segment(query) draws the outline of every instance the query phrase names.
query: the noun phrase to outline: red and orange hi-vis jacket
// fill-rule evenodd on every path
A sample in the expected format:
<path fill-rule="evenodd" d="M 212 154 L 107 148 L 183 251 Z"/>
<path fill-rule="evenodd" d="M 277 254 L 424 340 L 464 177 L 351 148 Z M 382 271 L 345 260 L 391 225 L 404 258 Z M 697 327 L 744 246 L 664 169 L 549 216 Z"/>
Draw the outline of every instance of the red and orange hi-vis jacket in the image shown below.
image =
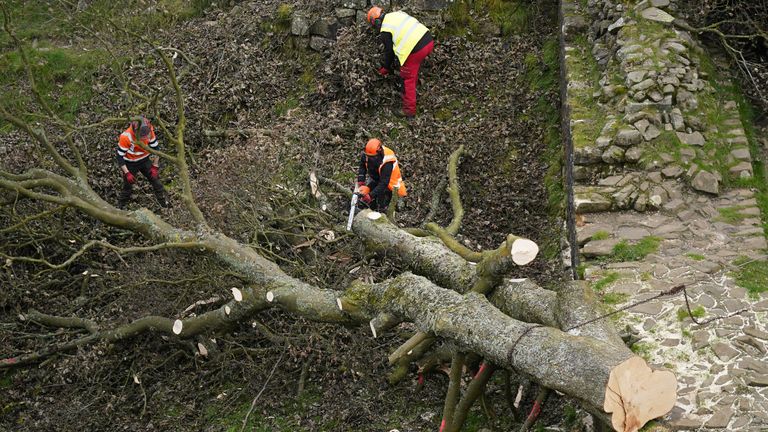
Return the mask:
<path fill-rule="evenodd" d="M 118 165 L 122 166 L 127 162 L 137 162 L 147 157 L 150 153 L 140 146 L 132 128 L 129 126 L 119 137 L 117 152 Z M 155 134 L 154 127 L 150 125 L 150 133 L 145 139 L 141 140 L 143 144 L 153 149 L 159 148 L 159 143 Z"/>

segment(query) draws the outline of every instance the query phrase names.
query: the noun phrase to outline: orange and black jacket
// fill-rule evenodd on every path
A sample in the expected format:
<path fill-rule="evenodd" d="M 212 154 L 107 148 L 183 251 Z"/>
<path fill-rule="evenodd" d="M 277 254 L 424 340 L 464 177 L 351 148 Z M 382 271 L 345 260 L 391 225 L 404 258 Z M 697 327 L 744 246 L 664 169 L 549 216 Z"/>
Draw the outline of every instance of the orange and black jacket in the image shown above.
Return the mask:
<path fill-rule="evenodd" d="M 393 169 L 395 163 L 387 163 L 379 169 L 384 157 L 382 153 L 375 156 L 366 156 L 364 152 L 361 157 L 358 175 L 358 182 L 366 182 L 366 173 L 372 180 L 367 183 L 373 186 L 370 195 L 373 199 L 389 191 L 388 186 Z"/>
<path fill-rule="evenodd" d="M 150 125 L 150 132 L 149 136 L 141 140 L 137 139 L 136 135 L 132 127 L 129 126 L 120 136 L 118 141 L 116 159 L 119 167 L 128 163 L 136 163 L 146 158 L 151 154 L 140 146 L 139 141 L 146 146 L 155 150 L 159 149 L 159 143 L 154 131 L 154 127 Z"/>

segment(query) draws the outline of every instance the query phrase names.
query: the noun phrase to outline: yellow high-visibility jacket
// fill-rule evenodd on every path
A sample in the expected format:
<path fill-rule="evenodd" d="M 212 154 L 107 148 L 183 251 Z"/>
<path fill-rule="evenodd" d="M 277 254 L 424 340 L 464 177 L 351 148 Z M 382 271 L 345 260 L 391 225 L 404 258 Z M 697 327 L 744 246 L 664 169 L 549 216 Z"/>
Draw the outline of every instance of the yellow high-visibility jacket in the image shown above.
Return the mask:
<path fill-rule="evenodd" d="M 411 16 L 406 13 L 401 11 L 391 12 L 385 14 L 380 31 L 392 34 L 393 46 L 394 53 L 398 58 L 400 65 L 403 65 L 415 46 L 424 35 L 429 31 L 427 27 Z"/>

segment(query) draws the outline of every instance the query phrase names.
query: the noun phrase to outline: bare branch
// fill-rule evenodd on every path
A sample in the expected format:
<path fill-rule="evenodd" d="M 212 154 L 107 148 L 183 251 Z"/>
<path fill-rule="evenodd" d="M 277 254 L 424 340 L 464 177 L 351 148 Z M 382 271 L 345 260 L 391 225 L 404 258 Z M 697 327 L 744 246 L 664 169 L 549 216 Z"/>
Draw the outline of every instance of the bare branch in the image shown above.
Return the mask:
<path fill-rule="evenodd" d="M 154 251 L 172 248 L 191 248 L 200 247 L 199 242 L 185 242 L 173 243 L 171 242 L 142 247 L 119 247 L 102 240 L 91 240 L 83 246 L 66 260 L 59 264 L 53 264 L 44 259 L 19 256 L 10 256 L 0 252 L 0 256 L 12 262 L 14 261 L 41 264 L 53 269 L 60 269 L 68 267 L 70 265 L 87 251 L 97 246 L 103 247 L 114 251 L 119 255 Z"/>

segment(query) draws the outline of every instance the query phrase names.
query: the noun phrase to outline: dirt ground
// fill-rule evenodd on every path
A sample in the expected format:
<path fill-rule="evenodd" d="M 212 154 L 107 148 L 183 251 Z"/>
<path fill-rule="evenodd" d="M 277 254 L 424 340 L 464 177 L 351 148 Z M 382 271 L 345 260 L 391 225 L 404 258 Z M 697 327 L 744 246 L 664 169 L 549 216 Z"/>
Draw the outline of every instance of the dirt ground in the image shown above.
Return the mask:
<path fill-rule="evenodd" d="M 562 272 L 559 255 L 560 223 L 548 200 L 558 159 L 547 146 L 560 123 L 545 116 L 559 107 L 556 64 L 552 64 L 552 47 L 557 45 L 555 2 L 540 2 L 529 10 L 530 25 L 501 37 L 487 16 L 477 14 L 477 34 L 451 35 L 449 31 L 436 32 L 436 48 L 423 69 L 419 86 L 419 116 L 412 122 L 393 116 L 399 107 L 398 79 L 375 76 L 379 48 L 370 30 L 362 26 L 342 29 L 334 53 L 313 53 L 287 35 L 275 17 L 279 1 L 240 2 L 234 9 L 216 10 L 158 32 L 160 41 L 193 56 L 194 66 L 175 60 L 190 72 L 181 82 L 187 97 L 188 134 L 196 197 L 213 227 L 256 247 L 291 274 L 328 289 L 364 275 L 379 280 L 399 272 L 398 264 L 386 258 L 366 256 L 361 246 L 339 228 L 348 211 L 345 197 L 326 189 L 333 205 L 327 214 L 312 213 L 297 224 L 284 224 L 285 219 L 315 205 L 304 197 L 309 169 L 352 187 L 361 149 L 369 137 L 378 137 L 397 152 L 409 193 L 396 219 L 403 226 L 419 226 L 427 214 L 436 187 L 446 175 L 447 156 L 461 144 L 467 148 L 458 172 L 466 211 L 460 238 L 473 249 L 495 247 L 511 232 L 542 244 L 542 257 L 511 276 L 533 278 L 545 285 L 557 284 Z M 151 334 L 115 344 L 100 344 L 57 355 L 36 366 L 0 373 L 0 431 L 239 431 L 247 414 L 247 430 L 272 431 L 437 430 L 448 380 L 445 373 L 432 373 L 417 387 L 416 365 L 401 383 L 389 385 L 386 356 L 415 330 L 407 325 L 374 340 L 366 329 L 350 329 L 312 323 L 273 310 L 232 328 L 189 342 Z M 19 314 L 34 309 L 53 314 L 82 316 L 109 327 L 147 315 L 178 316 L 197 300 L 221 297 L 243 282 L 214 259 L 182 251 L 123 257 L 95 250 L 64 271 L 43 271 L 33 266 L 3 268 L 0 305 L 0 358 L 77 337 L 80 331 L 47 329 L 18 319 Z M 35 225 L 35 230 L 78 242 L 100 236 L 121 244 L 141 244 L 145 241 L 63 210 L 52 224 Z M 108 201 L 116 201 L 120 181 L 111 162 L 117 129 L 94 132 L 88 158 L 94 186 Z M 464 430 L 508 430 L 515 423 L 508 406 L 504 376 L 499 373 L 490 383 L 486 403 L 471 413 Z M 541 424 L 572 424 L 578 412 L 560 399 L 546 405 Z M 184 224 L 187 217 L 180 209 L 173 170 L 162 171 L 174 207 L 161 213 L 172 223 Z M 335 230 L 341 239 L 333 243 L 297 246 L 321 228 Z M 136 67 L 124 72 L 142 82 L 163 81 L 161 68 Z M 25 145 L 17 133 L 5 134 L 19 148 L 3 162 L 8 166 L 24 166 Z M 224 129 L 259 130 L 230 138 L 208 138 L 203 131 Z M 106 90 L 96 95 L 89 104 L 124 109 Z M 447 194 L 443 194 L 435 220 L 445 225 L 452 218 Z M 132 206 L 152 205 L 150 189 L 141 187 Z M 537 389 L 525 387 L 524 411 L 531 403 Z M 201 313 L 222 303 L 216 300 L 185 313 Z M 509 388 L 514 391 L 526 381 L 512 375 Z M 212 347 L 207 356 L 200 356 L 196 341 Z M 66 256 L 66 242 L 57 251 L 50 259 Z M 294 2 L 294 11 L 309 7 L 309 2 Z M 162 102 L 165 112 L 174 112 L 169 98 Z M 81 121 L 97 120 L 86 108 Z"/>

